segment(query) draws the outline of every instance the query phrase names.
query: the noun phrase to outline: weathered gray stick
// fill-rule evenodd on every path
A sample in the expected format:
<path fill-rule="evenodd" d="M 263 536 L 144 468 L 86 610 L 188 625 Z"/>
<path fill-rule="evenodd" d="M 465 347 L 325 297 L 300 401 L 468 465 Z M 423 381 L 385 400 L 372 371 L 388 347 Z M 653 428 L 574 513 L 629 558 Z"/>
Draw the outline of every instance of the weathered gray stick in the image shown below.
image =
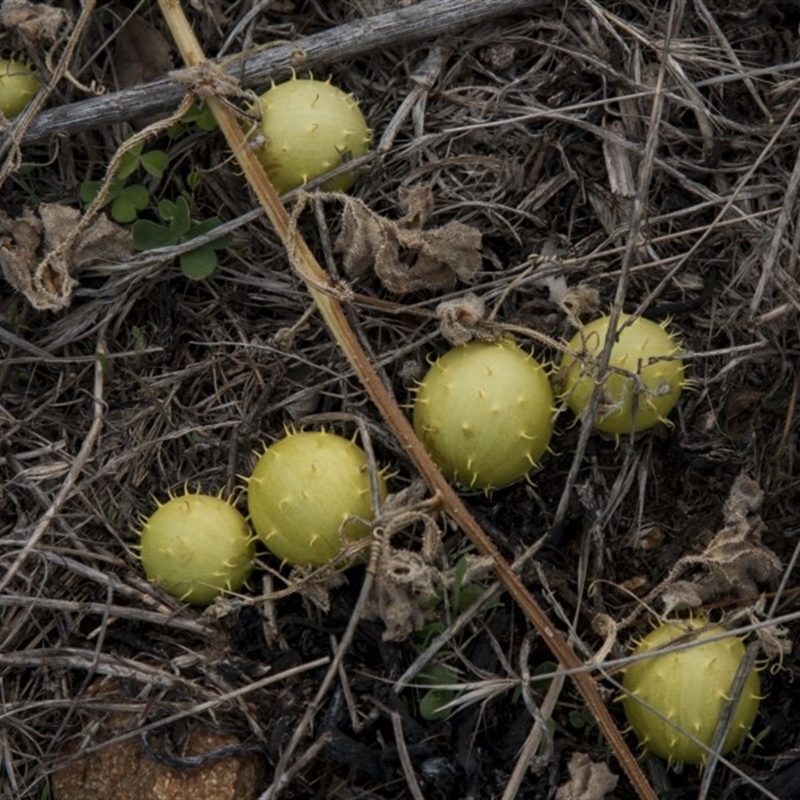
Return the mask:
<path fill-rule="evenodd" d="M 266 48 L 230 62 L 226 70 L 238 80 L 243 88 L 259 87 L 274 76 L 291 69 L 311 69 L 389 46 L 436 37 L 512 13 L 530 13 L 548 4 L 548 0 L 425 0 L 415 5 L 359 20 L 286 44 Z M 178 106 L 187 89 L 179 83 L 166 78 L 153 82 L 42 112 L 30 126 L 23 139 L 23 144 L 39 142 L 57 135 L 65 135 L 139 117 L 150 117 L 170 112 Z"/>

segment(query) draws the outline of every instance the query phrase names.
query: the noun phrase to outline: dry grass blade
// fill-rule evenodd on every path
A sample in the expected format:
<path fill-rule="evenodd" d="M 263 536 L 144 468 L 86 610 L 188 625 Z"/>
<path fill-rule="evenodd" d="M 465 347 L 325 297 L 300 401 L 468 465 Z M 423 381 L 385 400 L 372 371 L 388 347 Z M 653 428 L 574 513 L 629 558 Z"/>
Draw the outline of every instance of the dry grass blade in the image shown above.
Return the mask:
<path fill-rule="evenodd" d="M 303 279 L 321 314 L 368 393 L 383 415 L 385 422 L 418 467 L 434 493 L 438 494 L 443 509 L 464 532 L 480 552 L 493 558 L 498 576 L 507 590 L 543 637 L 560 663 L 567 668 L 579 666 L 580 661 L 561 634 L 553 625 L 450 485 L 444 478 L 417 438 L 389 392 L 370 363 L 350 326 L 336 297 L 338 292 L 302 238 L 291 231 L 290 218 L 247 142 L 238 122 L 229 108 L 215 97 L 205 97 L 207 102 L 251 186 L 280 237 L 295 268 Z M 581 674 L 575 678 L 578 688 L 592 711 L 626 773 L 643 800 L 655 800 L 656 795 L 612 719 L 591 676 Z M 205 57 L 178 3 L 160 0 L 162 11 L 184 60 L 189 67 L 204 64 Z"/>
<path fill-rule="evenodd" d="M 47 510 L 14 561 L 8 568 L 0 581 L 0 595 L 5 590 L 31 553 L 37 546 L 72 490 L 92 451 L 102 430 L 104 417 L 104 376 L 103 359 L 106 349 L 101 339 L 97 346 L 96 355 L 93 406 L 94 411 L 92 425 L 70 470 L 61 488 L 53 502 Z"/>

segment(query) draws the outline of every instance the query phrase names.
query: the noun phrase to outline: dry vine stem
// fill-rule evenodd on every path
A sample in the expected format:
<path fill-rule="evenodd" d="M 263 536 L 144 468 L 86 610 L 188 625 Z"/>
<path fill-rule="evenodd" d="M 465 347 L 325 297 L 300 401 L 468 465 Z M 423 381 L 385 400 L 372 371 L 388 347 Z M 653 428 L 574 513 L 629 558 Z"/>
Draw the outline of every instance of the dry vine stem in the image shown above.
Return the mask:
<path fill-rule="evenodd" d="M 530 14 L 549 4 L 551 0 L 421 0 L 416 5 L 404 6 L 342 25 L 286 43 L 273 43 L 222 61 L 245 89 L 267 82 L 280 73 L 288 77 L 291 70 L 316 70 L 345 59 L 399 42 L 407 43 L 425 39 L 433 40 L 470 24 L 479 25 L 505 14 L 516 12 Z M 143 117 L 147 118 L 169 113 L 176 107 L 184 92 L 171 78 L 164 78 L 66 105 L 46 110 L 35 116 L 19 144 L 27 145 L 48 140 L 55 136 L 68 137 L 78 132 Z M 766 72 L 772 74 L 777 67 L 771 66 Z"/>
<path fill-rule="evenodd" d="M 582 663 L 560 632 L 552 626 L 546 614 L 523 585 L 428 455 L 371 364 L 347 321 L 340 303 L 336 298 L 337 290 L 300 235 L 290 230 L 290 218 L 252 150 L 248 146 L 240 125 L 227 105 L 213 96 L 204 98 L 260 202 L 283 244 L 295 269 L 302 279 L 328 327 L 387 424 L 440 500 L 443 509 L 468 537 L 479 552 L 493 558 L 496 573 L 506 589 L 519 605 L 563 667 L 570 669 L 582 667 Z M 580 672 L 573 675 L 576 686 L 586 701 L 625 772 L 642 800 L 657 800 L 657 796 L 617 728 L 600 695 L 593 676 Z M 193 32 L 178 0 L 159 0 L 160 7 L 187 67 L 195 67 L 205 62 L 206 58 Z"/>

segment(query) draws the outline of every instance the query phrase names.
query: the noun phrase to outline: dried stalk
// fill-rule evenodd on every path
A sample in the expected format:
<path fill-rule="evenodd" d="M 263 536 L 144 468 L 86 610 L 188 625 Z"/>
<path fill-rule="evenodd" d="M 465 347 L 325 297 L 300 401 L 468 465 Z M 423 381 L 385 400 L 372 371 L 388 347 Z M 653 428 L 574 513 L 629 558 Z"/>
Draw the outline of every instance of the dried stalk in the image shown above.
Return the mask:
<path fill-rule="evenodd" d="M 226 70 L 246 89 L 264 85 L 273 77 L 294 70 L 319 69 L 348 58 L 413 41 L 432 39 L 512 13 L 531 13 L 550 4 L 549 0 L 424 0 L 414 6 L 401 8 L 358 20 L 288 43 L 277 44 L 223 60 Z M 47 110 L 37 115 L 21 140 L 24 145 L 45 141 L 57 136 L 67 136 L 83 130 L 93 129 L 142 117 L 149 117 L 173 112 L 186 91 L 179 82 L 166 78 Z"/>
<path fill-rule="evenodd" d="M 480 553 L 492 557 L 498 577 L 542 637 L 560 664 L 567 669 L 583 666 L 581 661 L 516 575 L 431 459 L 368 359 L 347 320 L 337 296 L 338 289 L 321 267 L 302 237 L 291 228 L 289 215 L 246 140 L 241 128 L 229 106 L 212 96 L 203 98 L 212 112 L 226 140 L 282 242 L 296 271 L 305 283 L 323 318 L 365 389 L 383 416 L 385 422 L 426 480 L 433 493 L 438 496 L 443 509 L 467 536 Z M 572 678 L 593 713 L 622 767 L 642 800 L 657 800 L 657 796 L 617 728 L 600 695 L 593 677 L 586 673 L 575 673 Z M 159 0 L 160 7 L 186 65 L 191 68 L 208 62 L 177 0 Z"/>

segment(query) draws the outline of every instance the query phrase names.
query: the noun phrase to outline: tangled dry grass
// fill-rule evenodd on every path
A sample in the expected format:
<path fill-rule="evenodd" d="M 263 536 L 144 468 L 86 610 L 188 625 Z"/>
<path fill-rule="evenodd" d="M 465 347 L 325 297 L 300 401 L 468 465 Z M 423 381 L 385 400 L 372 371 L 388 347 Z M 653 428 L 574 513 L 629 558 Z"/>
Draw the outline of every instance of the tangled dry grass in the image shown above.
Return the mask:
<path fill-rule="evenodd" d="M 432 200 L 427 228 L 458 222 L 482 234 L 482 260 L 475 276 L 397 294 L 378 275 L 347 276 L 336 248 L 344 199 L 310 195 L 298 220 L 298 229 L 341 288 L 349 321 L 383 379 L 403 405 L 429 358 L 446 349 L 439 304 L 477 294 L 485 306 L 483 324 L 510 331 L 551 362 L 576 322 L 612 305 L 670 318 L 686 346 L 693 384 L 666 425 L 631 440 L 609 441 L 560 414 L 554 448 L 530 483 L 464 499 L 506 558 L 512 561 L 536 543 L 519 573 L 582 658 L 618 659 L 661 601 L 665 578 L 701 583 L 708 612 L 742 630 L 772 622 L 760 642 L 778 656 L 762 675 L 765 697 L 752 742 L 711 771 L 673 771 L 650 759 L 645 772 L 661 797 L 797 797 L 798 660 L 784 645 L 798 638 L 795 549 L 800 531 L 798 201 L 800 182 L 800 17 L 793 2 L 569 0 L 507 14 L 430 39 L 423 21 L 415 38 L 316 66 L 358 97 L 376 137 L 353 195 L 383 220 L 403 219 L 408 192 L 422 188 Z M 184 487 L 235 494 L 259 447 L 312 418 L 347 433 L 366 428 L 380 463 L 392 465 L 392 492 L 415 491 L 417 475 L 404 449 L 391 436 L 317 314 L 275 234 L 258 211 L 218 133 L 194 129 L 175 139 L 160 134 L 150 143 L 169 151 L 169 172 L 152 187 L 156 199 L 189 192 L 196 217 L 220 216 L 234 236 L 212 278 L 195 284 L 180 275 L 173 250 L 82 264 L 63 310 L 38 312 L 22 294 L 0 280 L 0 798 L 46 798 L 52 774 L 127 740 L 144 749 L 143 771 L 165 765 L 184 777 L 206 765 L 241 758 L 251 797 L 280 787 L 283 797 L 510 797 L 634 798 L 626 778 L 602 785 L 598 763 L 620 772 L 583 701 L 562 678 L 530 684 L 531 672 L 553 672 L 552 656 L 455 527 L 432 515 L 423 492 L 391 545 L 417 558 L 423 531 L 440 539 L 427 563 L 445 596 L 433 610 L 415 607 L 405 622 L 423 629 L 387 642 L 385 619 L 356 618 L 363 567 L 336 581 L 290 576 L 266 555 L 247 592 L 200 611 L 186 607 L 145 582 L 136 557 L 138 520 L 161 498 Z M 43 202 L 78 207 L 78 184 L 100 177 L 123 138 L 153 121 L 139 106 L 128 116 L 112 124 L 75 130 L 30 142 L 16 122 L 2 133 L 5 161 L 2 212 L 12 222 Z M 115 40 L 131 11 L 167 38 L 157 5 L 117 3 L 96 8 L 81 30 L 77 3 L 53 35 L 8 26 L 0 35 L 52 76 L 66 53 L 66 78 L 51 82 L 48 109 L 78 105 L 92 88 L 120 89 Z M 275 40 L 294 41 L 411 3 L 188 2 L 194 27 L 208 55 L 249 53 Z M 337 651 L 344 661 L 287 773 L 274 774 L 282 754 Z M 453 713 L 427 718 L 420 712 L 422 656 L 446 670 Z M 621 727 L 610 669 L 593 673 Z M 744 517 L 731 517 L 731 489 L 748 480 Z M 180 749 L 197 730 L 225 737 L 203 748 Z M 539 750 L 527 737 L 542 714 L 552 720 Z M 207 777 L 184 793 L 225 800 Z M 459 601 L 458 564 L 467 565 L 471 607 Z M 745 548 L 720 550 L 720 532 L 733 529 Z M 765 551 L 779 560 L 778 570 L 752 571 Z M 433 25 L 436 2 L 419 5 Z"/>

